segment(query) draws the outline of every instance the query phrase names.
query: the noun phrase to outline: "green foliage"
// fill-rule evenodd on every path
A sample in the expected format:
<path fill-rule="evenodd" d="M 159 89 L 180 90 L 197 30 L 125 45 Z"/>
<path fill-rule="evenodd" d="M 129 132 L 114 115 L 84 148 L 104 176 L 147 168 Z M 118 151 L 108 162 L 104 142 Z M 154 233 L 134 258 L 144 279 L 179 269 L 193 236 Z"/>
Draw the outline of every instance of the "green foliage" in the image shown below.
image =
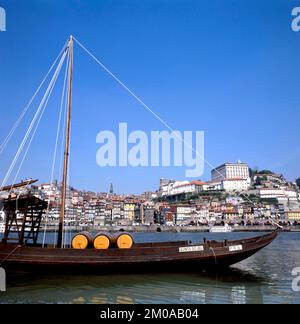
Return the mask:
<path fill-rule="evenodd" d="M 259 174 L 267 174 L 270 175 L 275 173 L 269 170 L 262 170 L 256 173 Z"/>
<path fill-rule="evenodd" d="M 278 200 L 275 198 L 263 198 L 265 199 L 260 199 L 261 202 L 264 203 L 272 205 L 276 205 L 278 204 Z"/>

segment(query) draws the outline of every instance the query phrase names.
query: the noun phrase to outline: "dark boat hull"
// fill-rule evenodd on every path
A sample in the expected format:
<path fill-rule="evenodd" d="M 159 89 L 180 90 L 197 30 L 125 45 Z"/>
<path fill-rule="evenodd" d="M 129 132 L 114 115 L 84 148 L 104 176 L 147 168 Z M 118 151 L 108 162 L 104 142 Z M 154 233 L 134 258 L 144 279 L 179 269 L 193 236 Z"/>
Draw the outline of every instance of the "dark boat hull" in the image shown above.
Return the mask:
<path fill-rule="evenodd" d="M 85 272 L 98 273 L 121 273 L 158 272 L 170 271 L 175 272 L 195 272 L 205 270 L 217 270 L 222 269 L 239 262 L 251 256 L 272 242 L 277 237 L 277 231 L 269 234 L 249 239 L 224 242 L 209 241 L 202 244 L 189 244 L 189 242 L 172 242 L 141 244 L 137 244 L 131 249 L 111 249 L 102 251 L 93 249 L 81 250 L 49 248 L 49 247 L 44 248 L 36 246 L 18 246 L 10 244 L 0 244 L 0 266 L 4 268 L 8 271 L 19 271 L 45 273 L 81 273 Z"/>

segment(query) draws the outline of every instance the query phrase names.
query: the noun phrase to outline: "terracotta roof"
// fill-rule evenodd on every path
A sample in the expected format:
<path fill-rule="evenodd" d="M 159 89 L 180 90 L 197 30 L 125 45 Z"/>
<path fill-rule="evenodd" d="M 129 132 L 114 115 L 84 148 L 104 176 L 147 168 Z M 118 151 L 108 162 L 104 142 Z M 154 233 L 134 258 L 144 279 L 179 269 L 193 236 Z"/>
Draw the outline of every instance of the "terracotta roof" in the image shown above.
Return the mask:
<path fill-rule="evenodd" d="M 207 183 L 201 181 L 195 180 L 196 181 L 192 181 L 191 184 L 199 185 L 203 185 Z"/>

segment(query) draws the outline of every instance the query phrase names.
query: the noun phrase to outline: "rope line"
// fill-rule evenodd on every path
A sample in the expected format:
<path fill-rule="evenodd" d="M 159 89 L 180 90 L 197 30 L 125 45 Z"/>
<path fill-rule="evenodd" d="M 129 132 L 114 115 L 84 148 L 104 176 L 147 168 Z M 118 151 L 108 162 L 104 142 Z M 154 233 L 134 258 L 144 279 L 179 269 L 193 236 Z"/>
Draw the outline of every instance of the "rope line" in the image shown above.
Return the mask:
<path fill-rule="evenodd" d="M 0 155 L 2 154 L 11 138 L 20 124 L 25 115 L 36 97 L 51 72 L 56 64 L 59 58 L 62 54 L 66 47 L 66 43 L 63 48 L 59 54 L 56 58 L 53 64 L 52 64 L 44 78 L 33 95 L 15 123 L 11 129 L 9 133 L 0 146 Z"/>
<path fill-rule="evenodd" d="M 48 95 L 41 112 L 32 134 L 29 142 L 26 149 L 19 167 L 13 181 L 13 183 L 11 187 L 10 192 L 10 194 L 13 187 L 14 182 L 15 183 L 21 169 L 25 160 L 34 138 L 38 128 L 43 116 L 49 101 L 50 97 L 55 86 L 59 75 L 58 73 L 55 78 L 54 82 L 50 90 Z"/>
<path fill-rule="evenodd" d="M 215 261 L 215 265 L 217 265 L 217 258 L 214 250 L 211 246 L 210 249 L 213 253 Z"/>
<path fill-rule="evenodd" d="M 17 161 L 23 149 L 24 145 L 25 145 L 39 115 L 43 107 L 49 93 L 57 75 L 60 71 L 62 65 L 65 59 L 66 55 L 66 51 L 65 51 L 62 56 L 58 66 L 52 78 L 44 96 L 33 118 L 27 131 L 19 148 L 4 178 L 0 187 L 0 191 L 1 190 L 7 181 L 10 176 L 11 173 L 14 168 Z"/>

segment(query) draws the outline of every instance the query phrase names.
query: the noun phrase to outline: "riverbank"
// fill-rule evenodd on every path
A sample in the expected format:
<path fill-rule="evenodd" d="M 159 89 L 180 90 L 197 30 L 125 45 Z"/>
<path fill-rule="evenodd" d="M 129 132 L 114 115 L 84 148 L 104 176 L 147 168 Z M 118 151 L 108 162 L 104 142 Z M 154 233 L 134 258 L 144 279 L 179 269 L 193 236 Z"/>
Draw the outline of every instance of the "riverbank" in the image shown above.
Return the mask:
<path fill-rule="evenodd" d="M 67 227 L 67 230 L 72 231 L 79 231 L 102 232 L 100 231 L 109 232 L 115 232 L 124 231 L 132 233 L 147 232 L 158 232 L 181 233 L 209 232 L 209 226 L 165 226 L 153 225 L 151 226 L 114 226 L 92 227 L 78 227 L 73 226 L 71 227 Z M 232 232 L 267 232 L 275 230 L 277 226 L 240 226 L 236 227 L 232 227 Z M 300 232 L 300 225 L 296 226 L 287 226 L 282 229 L 283 232 Z M 55 228 L 48 228 L 47 232 L 55 232 Z"/>

